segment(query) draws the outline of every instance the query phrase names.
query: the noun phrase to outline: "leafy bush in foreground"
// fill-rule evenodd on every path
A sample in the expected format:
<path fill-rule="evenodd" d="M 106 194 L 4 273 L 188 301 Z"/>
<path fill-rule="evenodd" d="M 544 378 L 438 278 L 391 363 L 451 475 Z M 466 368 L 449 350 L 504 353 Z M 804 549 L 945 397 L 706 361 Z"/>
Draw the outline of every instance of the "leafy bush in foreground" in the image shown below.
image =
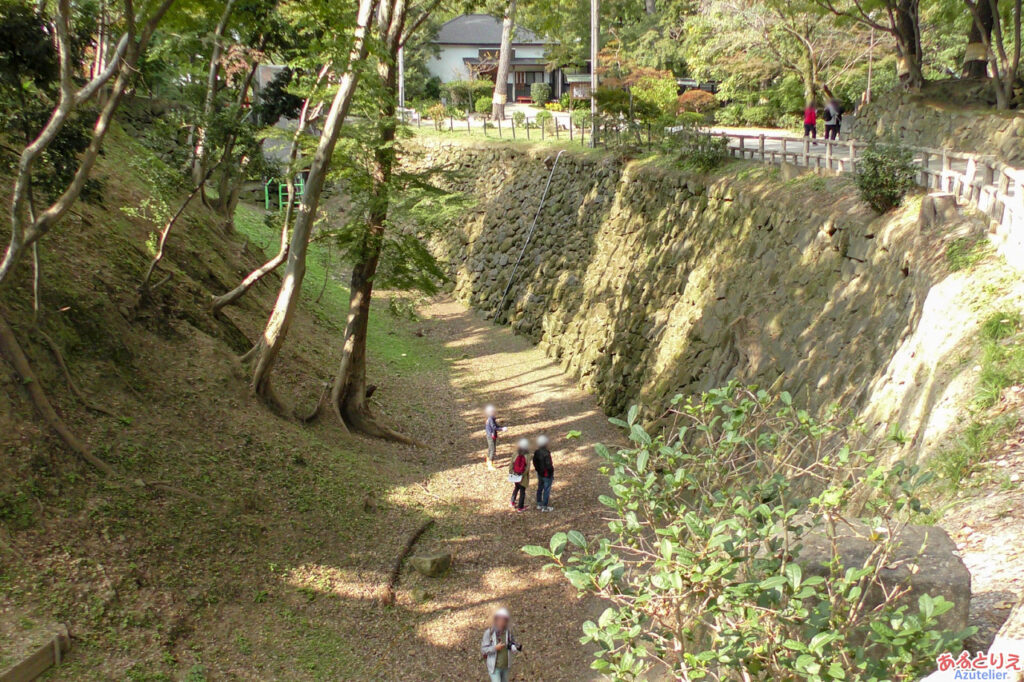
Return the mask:
<path fill-rule="evenodd" d="M 873 144 L 858 158 L 855 179 L 862 199 L 866 202 L 878 213 L 884 213 L 900 205 L 907 192 L 914 187 L 917 169 L 914 164 L 912 150 L 897 144 Z"/>
<path fill-rule="evenodd" d="M 912 491 L 926 479 L 913 468 L 898 466 L 885 472 L 873 465 L 871 457 L 842 443 L 844 434 L 833 417 L 820 422 L 794 406 L 787 392 L 777 396 L 733 383 L 693 399 L 676 396 L 670 411 L 677 423 L 653 437 L 638 421 L 635 406 L 626 421 L 612 420 L 627 433 L 632 445 L 615 451 L 597 446 L 610 474 L 611 494 L 600 497 L 611 513 L 608 536 L 589 540 L 576 530 L 554 535 L 548 547 L 527 546 L 524 552 L 549 559 L 576 588 L 612 603 L 596 622 L 585 622 L 583 642 L 597 645 L 593 668 L 615 679 L 637 679 L 659 661 L 680 679 L 909 680 L 957 639 L 936 631 L 936 618 L 953 606 L 943 599 L 921 596 L 912 609 L 905 601 L 906 588 L 898 586 L 877 604 L 867 599 L 881 584 L 881 573 L 892 559 L 901 511 L 919 506 Z M 844 567 L 834 541 L 854 518 L 849 509 L 865 496 L 868 492 L 862 527 L 875 550 L 864 565 Z M 833 549 L 822 575 L 807 575 L 799 560 L 800 539 L 811 531 L 825 538 Z"/>

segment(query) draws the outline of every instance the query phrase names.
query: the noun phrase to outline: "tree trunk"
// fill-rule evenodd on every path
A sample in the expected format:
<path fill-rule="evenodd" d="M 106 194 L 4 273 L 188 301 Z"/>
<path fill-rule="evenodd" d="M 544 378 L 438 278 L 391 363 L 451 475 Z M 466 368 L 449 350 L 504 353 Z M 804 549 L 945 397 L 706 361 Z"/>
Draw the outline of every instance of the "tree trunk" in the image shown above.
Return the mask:
<path fill-rule="evenodd" d="M 1 289 L 27 249 L 44 236 L 63 216 L 77 200 L 88 180 L 123 94 L 137 73 L 136 64 L 146 49 L 154 31 L 175 0 L 162 0 L 136 37 L 133 16 L 129 17 L 128 28 L 121 38 L 104 72 L 76 91 L 73 77 L 69 30 L 70 2 L 63 0 L 57 3 L 57 28 L 59 48 L 61 52 L 61 96 L 42 131 L 22 152 L 19 158 L 10 204 L 11 239 L 0 263 L 0 287 Z M 95 120 L 89 144 L 81 154 L 74 177 L 58 198 L 47 208 L 26 221 L 26 209 L 31 191 L 32 172 L 35 162 L 53 142 L 72 113 L 95 96 L 113 76 L 114 81 Z"/>
<path fill-rule="evenodd" d="M 13 331 L 2 314 L 0 314 L 0 355 L 6 358 L 18 375 L 33 405 L 47 424 L 61 439 L 67 447 L 83 460 L 103 473 L 111 476 L 116 474 L 111 466 L 93 454 L 89 446 L 72 432 L 50 403 L 27 358 L 20 346 Z"/>
<path fill-rule="evenodd" d="M 218 199 L 211 203 L 211 207 L 225 218 L 224 230 L 230 234 L 234 231 L 233 217 L 241 184 L 245 177 L 244 170 L 246 165 L 243 155 L 238 164 L 233 163 L 234 148 L 237 141 L 237 131 L 227 137 L 218 165 L 222 168 L 218 182 Z M 244 102 L 252 83 L 259 61 L 254 61 L 243 80 L 236 96 L 233 110 L 237 119 L 235 125 L 242 125 L 245 118 Z M 257 144 L 262 148 L 262 140 Z"/>
<path fill-rule="evenodd" d="M 492 100 L 492 119 L 505 119 L 505 105 L 507 98 L 507 87 L 511 58 L 511 40 L 514 27 L 516 7 L 517 0 L 509 0 L 503 17 L 502 32 L 498 64 L 495 79 L 495 85 Z"/>
<path fill-rule="evenodd" d="M 211 303 L 211 311 L 215 314 L 224 307 L 234 303 L 247 293 L 247 291 L 266 275 L 275 270 L 285 261 L 288 252 L 290 227 L 294 204 L 295 189 L 294 178 L 301 137 L 305 133 L 308 122 L 319 115 L 320 105 L 311 113 L 310 106 L 317 88 L 328 72 L 328 64 L 321 68 L 314 85 L 312 94 L 304 100 L 292 139 L 286 166 L 288 191 L 287 196 L 288 204 L 285 210 L 281 229 L 279 250 L 277 254 L 251 273 L 236 287 L 224 295 L 214 298 Z"/>
<path fill-rule="evenodd" d="M 412 444 L 414 441 L 377 422 L 370 411 L 366 394 L 366 353 L 368 325 L 374 278 L 379 262 L 389 207 L 389 191 L 396 154 L 394 144 L 396 137 L 395 100 L 397 81 L 394 65 L 404 28 L 406 0 L 395 0 L 389 17 L 383 11 L 378 21 L 388 54 L 382 55 L 378 64 L 378 76 L 384 92 L 381 101 L 377 138 L 370 170 L 373 186 L 371 190 L 372 201 L 367 213 L 367 226 L 362 238 L 358 259 L 352 269 L 349 312 L 343 340 L 342 357 L 330 394 L 330 402 L 335 415 L 350 428 L 372 436 Z M 513 12 L 515 0 L 511 0 L 510 7 Z"/>
<path fill-rule="evenodd" d="M 320 197 L 337 139 L 350 106 L 359 75 L 358 66 L 367 54 L 366 32 L 377 0 L 360 0 L 357 23 L 348 62 L 323 127 L 318 145 L 311 164 L 302 203 L 299 208 L 289 247 L 286 269 L 278 296 L 257 349 L 251 387 L 256 394 L 272 405 L 276 405 L 270 384 L 271 373 L 285 339 L 299 299 L 306 266 L 306 255 Z"/>
<path fill-rule="evenodd" d="M 922 87 L 924 80 L 922 69 L 920 31 L 918 8 L 918 0 L 897 0 L 894 7 L 897 62 L 899 80 L 906 89 L 917 90 Z"/>
<path fill-rule="evenodd" d="M 988 77 L 989 51 L 993 22 L 992 3 L 988 0 L 980 0 L 976 3 L 972 3 L 968 0 L 969 5 L 973 5 L 972 18 L 968 32 L 968 38 L 962 75 L 966 78 L 984 78 Z"/>
<path fill-rule="evenodd" d="M 217 81 L 220 69 L 220 60 L 223 53 L 223 38 L 233 8 L 234 0 L 228 0 L 213 34 L 213 44 L 208 71 L 205 97 L 202 115 L 203 119 L 196 128 L 196 143 L 193 155 L 193 163 L 192 172 L 193 184 L 198 184 L 205 176 L 205 159 L 207 151 L 205 148 L 206 136 L 205 126 L 214 109 L 216 99 Z M 206 201 L 204 192 L 202 201 Z"/>
<path fill-rule="evenodd" d="M 814 104 L 817 100 L 817 80 L 814 62 L 805 55 L 801 70 L 801 78 L 803 82 L 804 96 L 805 106 Z"/>

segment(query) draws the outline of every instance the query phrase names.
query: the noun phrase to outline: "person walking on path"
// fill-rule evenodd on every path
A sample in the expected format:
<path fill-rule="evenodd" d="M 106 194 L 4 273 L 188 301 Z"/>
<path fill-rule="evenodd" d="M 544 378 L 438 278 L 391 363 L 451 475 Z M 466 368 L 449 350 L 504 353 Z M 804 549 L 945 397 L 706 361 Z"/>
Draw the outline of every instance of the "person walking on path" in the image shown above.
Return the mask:
<path fill-rule="evenodd" d="M 492 624 L 484 631 L 481 643 L 481 652 L 486 664 L 490 682 L 508 682 L 513 654 L 522 651 L 522 646 L 516 642 L 510 622 L 509 612 L 503 607 L 494 612 Z"/>
<path fill-rule="evenodd" d="M 809 136 L 816 140 L 816 135 L 817 113 L 813 101 L 809 101 L 804 111 L 804 138 Z"/>
<path fill-rule="evenodd" d="M 495 469 L 494 462 L 496 451 L 498 434 L 507 428 L 500 425 L 495 415 L 496 411 L 494 405 L 487 405 L 485 408 L 486 421 L 485 422 L 485 430 L 487 441 L 487 447 L 486 464 L 489 469 Z"/>
<path fill-rule="evenodd" d="M 524 437 L 518 443 L 517 453 L 510 463 L 509 468 L 509 480 L 514 483 L 511 501 L 512 508 L 519 512 L 524 511 L 525 499 L 529 481 L 529 441 Z"/>
<path fill-rule="evenodd" d="M 549 441 L 545 434 L 537 438 L 537 448 L 533 456 L 533 464 L 538 476 L 538 485 L 536 495 L 537 511 L 549 512 L 553 509 L 549 504 L 550 495 L 554 472 L 552 457 L 548 447 Z"/>
<path fill-rule="evenodd" d="M 837 140 L 840 128 L 842 110 L 838 101 L 833 99 L 825 106 L 824 113 L 825 140 Z"/>

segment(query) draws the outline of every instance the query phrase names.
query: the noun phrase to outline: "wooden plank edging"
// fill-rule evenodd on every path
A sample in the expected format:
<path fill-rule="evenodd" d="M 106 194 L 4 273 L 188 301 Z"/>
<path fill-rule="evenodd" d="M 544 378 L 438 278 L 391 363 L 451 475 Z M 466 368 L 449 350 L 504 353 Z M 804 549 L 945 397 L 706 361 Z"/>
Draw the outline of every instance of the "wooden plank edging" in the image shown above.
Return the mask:
<path fill-rule="evenodd" d="M 70 636 L 66 625 L 59 625 L 51 640 L 23 660 L 4 671 L 0 672 L 0 682 L 30 682 L 38 677 L 52 666 L 59 665 L 70 648 Z"/>

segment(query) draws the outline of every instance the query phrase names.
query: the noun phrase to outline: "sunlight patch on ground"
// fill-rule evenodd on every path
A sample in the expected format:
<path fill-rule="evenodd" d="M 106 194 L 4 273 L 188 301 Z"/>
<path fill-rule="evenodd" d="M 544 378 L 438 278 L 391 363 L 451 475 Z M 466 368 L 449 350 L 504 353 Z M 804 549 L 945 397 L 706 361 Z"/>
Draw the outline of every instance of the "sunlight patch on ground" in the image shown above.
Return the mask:
<path fill-rule="evenodd" d="M 319 593 L 330 594 L 349 599 L 368 600 L 375 598 L 379 584 L 383 584 L 385 577 L 380 571 L 354 571 L 347 569 L 317 564 L 303 564 L 288 571 L 283 578 L 284 583 L 300 590 L 312 590 Z"/>

